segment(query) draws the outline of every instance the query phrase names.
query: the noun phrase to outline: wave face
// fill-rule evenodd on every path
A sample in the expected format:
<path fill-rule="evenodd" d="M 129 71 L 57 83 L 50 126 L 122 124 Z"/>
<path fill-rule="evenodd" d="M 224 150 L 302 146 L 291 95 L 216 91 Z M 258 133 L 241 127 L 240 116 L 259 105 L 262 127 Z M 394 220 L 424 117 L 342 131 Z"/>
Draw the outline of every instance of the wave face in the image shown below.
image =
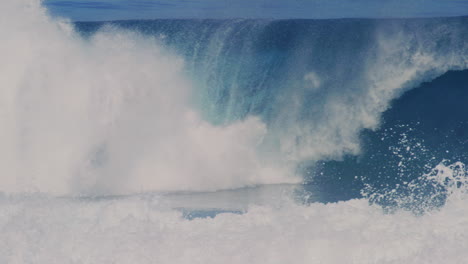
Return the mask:
<path fill-rule="evenodd" d="M 38 1 L 4 1 L 0 5 L 0 29 L 4 37 L 0 44 L 2 63 L 0 67 L 0 231 L 0 263 L 286 263 L 465 263 L 467 258 L 467 164 L 468 26 L 466 17 L 388 20 L 351 19 L 339 20 L 169 20 L 72 23 L 50 17 Z M 230 203 L 219 206 L 223 199 L 248 201 L 240 206 Z M 274 196 L 271 190 L 288 190 Z M 258 195 L 260 202 L 249 201 Z"/>

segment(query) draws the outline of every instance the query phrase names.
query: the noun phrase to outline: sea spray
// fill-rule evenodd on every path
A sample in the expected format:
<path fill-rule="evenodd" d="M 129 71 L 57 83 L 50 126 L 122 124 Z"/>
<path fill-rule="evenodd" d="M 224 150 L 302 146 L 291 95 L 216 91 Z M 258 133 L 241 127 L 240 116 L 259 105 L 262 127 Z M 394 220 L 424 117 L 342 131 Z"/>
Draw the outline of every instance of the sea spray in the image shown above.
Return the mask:
<path fill-rule="evenodd" d="M 202 119 L 189 103 L 192 91 L 190 82 L 183 74 L 184 60 L 163 47 L 156 38 L 146 37 L 134 32 L 110 28 L 85 39 L 76 34 L 68 22 L 50 19 L 42 8 L 34 2 L 2 3 L 1 13 L 10 20 L 0 25 L 6 40 L 0 44 L 3 61 L 0 71 L 1 95 L 0 121 L 2 128 L 0 135 L 0 156 L 2 161 L 0 191 L 7 193 L 36 192 L 59 194 L 102 194 L 181 190 L 211 190 L 241 187 L 258 184 L 298 182 L 298 178 L 290 172 L 287 164 L 273 163 L 260 157 L 256 149 L 267 132 L 265 125 L 256 117 L 221 126 L 215 126 Z"/>

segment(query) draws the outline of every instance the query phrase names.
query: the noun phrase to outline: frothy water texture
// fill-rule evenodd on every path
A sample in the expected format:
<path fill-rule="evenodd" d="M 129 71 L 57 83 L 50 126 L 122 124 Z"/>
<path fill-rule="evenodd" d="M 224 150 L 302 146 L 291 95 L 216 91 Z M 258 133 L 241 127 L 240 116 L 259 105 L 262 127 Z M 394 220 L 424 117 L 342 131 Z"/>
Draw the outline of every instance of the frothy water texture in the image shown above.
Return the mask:
<path fill-rule="evenodd" d="M 288 203 L 279 208 L 267 206 L 252 206 L 244 214 L 222 213 L 213 218 L 188 220 L 182 218 L 181 213 L 162 206 L 158 197 L 141 196 L 95 201 L 64 199 L 36 196 L 13 198 L 2 197 L 0 223 L 2 234 L 0 260 L 5 263 L 99 263 L 103 262 L 128 263 L 299 263 L 462 263 L 468 258 L 467 245 L 468 220 L 466 216 L 466 190 L 463 186 L 463 195 L 449 199 L 443 208 L 418 217 L 408 211 L 398 211 L 391 214 L 384 214 L 379 206 L 370 206 L 366 199 L 353 200 L 331 204 L 314 203 L 307 206 Z M 446 177 L 452 168 L 444 167 L 441 176 Z"/>
<path fill-rule="evenodd" d="M 397 176 L 383 165 L 378 174 L 362 177 L 361 196 L 335 203 L 316 203 L 308 186 L 316 182 L 319 164 L 348 161 L 349 157 L 365 157 L 370 151 L 377 165 L 390 160 L 379 158 L 377 148 L 368 150 L 363 142 L 363 133 L 380 133 L 383 112 L 391 110 L 392 103 L 406 92 L 451 71 L 465 71 L 468 67 L 468 24 L 466 18 L 403 20 L 325 20 L 321 21 L 273 20 L 185 20 L 125 21 L 109 23 L 74 23 L 50 16 L 38 1 L 3 1 L 0 5 L 0 27 L 3 37 L 0 43 L 0 161 L 0 263 L 465 263 L 468 258 L 468 220 L 466 155 L 450 156 L 449 151 L 438 153 L 425 149 L 423 140 L 418 138 L 413 143 L 404 133 L 389 150 L 399 159 Z M 376 179 L 381 176 L 406 178 L 402 184 L 380 183 Z M 447 146 L 454 152 L 465 147 L 466 140 L 457 146 Z M 255 201 L 234 202 L 242 196 L 248 196 Z M 229 199 L 227 205 L 217 200 Z M 457 137 L 466 139 L 461 131 Z"/>

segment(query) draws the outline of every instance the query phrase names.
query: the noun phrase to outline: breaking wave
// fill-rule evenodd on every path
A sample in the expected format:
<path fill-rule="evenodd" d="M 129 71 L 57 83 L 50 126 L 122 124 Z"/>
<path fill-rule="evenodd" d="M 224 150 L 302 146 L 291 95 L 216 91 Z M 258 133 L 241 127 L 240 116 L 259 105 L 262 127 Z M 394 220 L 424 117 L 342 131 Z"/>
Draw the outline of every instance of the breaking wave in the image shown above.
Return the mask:
<path fill-rule="evenodd" d="M 466 91 L 468 60 L 468 25 L 466 17 L 387 20 L 177 20 L 86 22 L 75 23 L 50 17 L 38 1 L 2 1 L 0 5 L 0 28 L 3 38 L 0 44 L 0 225 L 0 262 L 5 263 L 433 263 L 465 263 L 467 258 L 467 155 Z M 271 192 L 265 191 L 266 197 L 261 203 L 250 200 L 258 187 L 292 184 L 274 200 Z M 241 196 L 248 202 L 239 206 L 231 198 Z M 215 206 L 227 197 L 229 206 Z M 190 207 L 199 198 L 203 203 Z"/>

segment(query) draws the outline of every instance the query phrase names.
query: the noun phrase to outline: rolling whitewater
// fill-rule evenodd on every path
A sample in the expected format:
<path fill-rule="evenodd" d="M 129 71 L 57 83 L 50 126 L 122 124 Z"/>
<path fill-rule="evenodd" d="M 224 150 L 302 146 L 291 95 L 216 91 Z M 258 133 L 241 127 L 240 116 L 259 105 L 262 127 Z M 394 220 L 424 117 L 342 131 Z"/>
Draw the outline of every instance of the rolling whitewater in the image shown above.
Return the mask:
<path fill-rule="evenodd" d="M 0 161 L 0 263 L 466 263 L 468 242 L 468 99 L 468 17 L 385 19 L 173 19 L 74 22 L 53 16 L 40 2 L 21 0 L 0 3 L 0 29 L 4 38 L 0 42 Z"/>

